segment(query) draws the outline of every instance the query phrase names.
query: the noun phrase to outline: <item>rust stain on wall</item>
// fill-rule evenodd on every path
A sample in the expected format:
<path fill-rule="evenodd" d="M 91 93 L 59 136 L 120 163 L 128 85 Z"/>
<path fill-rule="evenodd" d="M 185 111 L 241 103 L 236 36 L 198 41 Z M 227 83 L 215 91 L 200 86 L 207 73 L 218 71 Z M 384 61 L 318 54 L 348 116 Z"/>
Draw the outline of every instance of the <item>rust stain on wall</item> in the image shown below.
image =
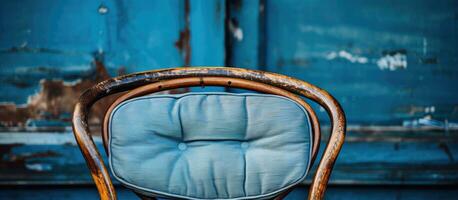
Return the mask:
<path fill-rule="evenodd" d="M 185 14 L 185 25 L 184 30 L 180 31 L 178 40 L 174 43 L 175 47 L 178 48 L 184 59 L 184 66 L 190 66 L 191 56 L 191 48 L 190 41 L 191 37 L 190 26 L 190 4 L 189 0 L 185 0 L 185 6 L 184 10 Z M 170 90 L 166 93 L 173 94 L 179 94 L 184 93 L 189 91 L 189 88 L 181 88 L 177 89 Z"/>
<path fill-rule="evenodd" d="M 26 121 L 32 116 L 34 115 L 32 111 L 27 107 L 17 107 L 16 104 L 10 103 L 2 103 L 4 104 L 0 104 L 0 126 L 8 127 L 15 126 L 24 126 Z"/>
<path fill-rule="evenodd" d="M 182 54 L 184 58 L 184 62 L 186 66 L 190 66 L 190 60 L 191 52 L 190 39 L 191 35 L 189 27 L 190 25 L 190 15 L 189 17 L 190 9 L 190 5 L 189 0 L 185 0 L 185 27 L 179 34 L 179 38 L 175 43 L 175 47 L 177 47 Z"/>
<path fill-rule="evenodd" d="M 188 27 L 185 27 L 185 29 L 179 33 L 179 39 L 175 42 L 175 46 L 179 49 L 182 54 L 183 54 L 184 58 L 185 65 L 189 66 L 190 64 L 190 55 L 191 51 L 190 42 L 190 31 Z"/>
<path fill-rule="evenodd" d="M 43 79 L 40 83 L 40 91 L 37 93 L 29 97 L 28 103 L 24 106 L 18 106 L 12 103 L 0 104 L 0 126 L 7 127 L 22 127 L 26 126 L 28 120 L 55 120 L 66 123 L 70 123 L 74 105 L 78 99 L 80 94 L 86 89 L 103 80 L 110 78 L 108 73 L 102 62 L 98 61 L 93 62 L 96 70 L 92 77 L 71 83 L 67 83 L 62 80 L 51 80 Z M 91 111 L 90 123 L 99 123 L 103 120 L 103 115 L 108 106 L 113 100 L 114 97 L 104 99 L 96 103 Z"/>
<path fill-rule="evenodd" d="M 0 171 L 3 170 L 7 171 L 13 169 L 17 171 L 29 172 L 32 171 L 47 171 L 47 169 L 35 169 L 29 166 L 34 166 L 33 162 L 38 159 L 38 160 L 46 158 L 58 157 L 62 156 L 60 154 L 53 151 L 47 151 L 31 153 L 26 153 L 16 154 L 12 152 L 14 148 L 22 146 L 22 144 L 10 144 L 6 145 L 0 145 Z M 38 163 L 35 163 L 35 166 L 42 166 Z"/>

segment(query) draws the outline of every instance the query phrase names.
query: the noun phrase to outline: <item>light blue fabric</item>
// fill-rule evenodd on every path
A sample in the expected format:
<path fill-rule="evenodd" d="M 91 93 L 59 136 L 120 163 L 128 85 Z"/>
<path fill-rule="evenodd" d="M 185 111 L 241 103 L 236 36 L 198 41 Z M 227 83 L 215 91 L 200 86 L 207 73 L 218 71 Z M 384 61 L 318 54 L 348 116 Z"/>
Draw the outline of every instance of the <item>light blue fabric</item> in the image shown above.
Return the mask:
<path fill-rule="evenodd" d="M 188 93 L 181 95 L 150 95 L 132 99 L 122 103 L 114 109 L 109 122 L 110 140 L 109 149 L 110 153 L 109 162 L 114 177 L 126 186 L 146 195 L 176 198 L 201 199 L 253 199 L 270 197 L 302 181 L 305 177 L 310 166 L 311 138 L 310 123 L 306 111 L 299 105 L 293 101 L 283 97 L 273 95 L 259 94 L 205 93 Z"/>

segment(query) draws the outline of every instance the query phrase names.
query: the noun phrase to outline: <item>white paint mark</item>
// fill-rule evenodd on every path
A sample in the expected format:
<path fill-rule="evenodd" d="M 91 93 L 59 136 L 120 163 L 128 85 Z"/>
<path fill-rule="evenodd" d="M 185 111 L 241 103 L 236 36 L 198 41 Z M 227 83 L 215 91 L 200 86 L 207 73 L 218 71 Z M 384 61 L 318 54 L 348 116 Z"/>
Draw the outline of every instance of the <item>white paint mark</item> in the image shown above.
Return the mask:
<path fill-rule="evenodd" d="M 404 120 L 403 122 L 403 126 L 406 127 L 423 127 L 421 126 L 429 127 L 433 127 L 447 129 L 454 129 L 454 130 L 458 128 L 458 123 L 454 122 L 449 122 L 446 118 L 444 121 L 440 121 L 435 119 L 433 119 L 431 115 L 427 115 L 421 118 L 410 120 Z"/>
<path fill-rule="evenodd" d="M 49 164 L 43 164 L 37 163 L 35 164 L 25 164 L 26 168 L 33 171 L 50 171 L 52 170 L 52 166 Z"/>
<path fill-rule="evenodd" d="M 352 54 L 344 50 L 342 50 L 338 52 L 330 52 L 330 53 L 326 55 L 326 59 L 331 60 L 335 60 L 333 59 L 340 58 L 345 59 L 353 63 L 357 63 L 364 64 L 368 63 L 368 58 L 356 55 L 352 55 Z"/>
<path fill-rule="evenodd" d="M 36 145 L 63 145 L 67 144 L 76 145 L 76 142 L 73 134 L 70 130 L 70 132 L 59 133 L 43 132 L 36 133 L 24 132 L 4 132 L 0 133 L 0 144 L 13 144 Z M 101 144 L 102 140 L 100 136 L 93 136 L 94 141 Z"/>
<path fill-rule="evenodd" d="M 430 107 L 425 107 L 424 112 L 427 113 L 434 113 L 435 111 L 435 107 L 433 106 L 428 106 Z"/>
<path fill-rule="evenodd" d="M 243 32 L 241 28 L 236 28 L 234 31 L 234 36 L 239 42 L 243 40 Z"/>
<path fill-rule="evenodd" d="M 98 9 L 98 12 L 103 15 L 104 13 L 105 15 L 108 11 L 108 8 L 104 5 L 100 5 Z"/>
<path fill-rule="evenodd" d="M 232 36 L 238 40 L 236 41 L 240 41 L 239 42 L 243 40 L 243 30 L 239 27 L 234 24 L 234 22 L 230 21 L 229 26 L 229 31 L 234 35 Z"/>
<path fill-rule="evenodd" d="M 400 53 L 396 53 L 394 54 L 388 54 L 384 56 L 377 60 L 377 66 L 382 70 L 389 69 L 387 70 L 393 71 L 399 69 L 406 69 L 407 67 L 407 56 L 404 54 Z"/>
<path fill-rule="evenodd" d="M 63 84 L 65 86 L 73 86 L 82 82 L 82 80 L 81 79 L 77 79 L 73 81 L 64 81 Z"/>

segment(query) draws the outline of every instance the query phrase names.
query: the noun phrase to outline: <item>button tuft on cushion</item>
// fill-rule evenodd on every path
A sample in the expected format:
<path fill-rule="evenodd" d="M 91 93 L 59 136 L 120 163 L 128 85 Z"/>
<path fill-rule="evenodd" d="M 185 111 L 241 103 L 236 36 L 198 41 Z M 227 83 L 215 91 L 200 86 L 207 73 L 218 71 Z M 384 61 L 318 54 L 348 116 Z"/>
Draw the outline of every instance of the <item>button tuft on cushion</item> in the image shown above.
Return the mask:
<path fill-rule="evenodd" d="M 183 151 L 184 150 L 188 149 L 187 148 L 187 145 L 184 143 L 179 143 L 178 145 L 178 149 Z"/>

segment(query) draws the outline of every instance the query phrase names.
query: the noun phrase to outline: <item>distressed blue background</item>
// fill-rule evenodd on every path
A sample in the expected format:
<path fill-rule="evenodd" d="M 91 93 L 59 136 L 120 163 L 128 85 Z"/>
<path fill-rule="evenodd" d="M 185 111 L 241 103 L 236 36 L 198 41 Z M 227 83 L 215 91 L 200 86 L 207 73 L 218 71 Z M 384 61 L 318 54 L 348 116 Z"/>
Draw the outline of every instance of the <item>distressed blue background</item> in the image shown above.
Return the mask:
<path fill-rule="evenodd" d="M 0 6 L 0 182 L 0 198 L 20 198 L 20 193 L 42 189 L 15 188 L 19 185 L 57 184 L 61 195 L 76 195 L 81 192 L 69 192 L 65 187 L 79 187 L 74 191 L 89 190 L 80 185 L 92 183 L 83 159 L 74 141 L 69 126 L 73 104 L 81 91 L 98 82 L 117 75 L 155 69 L 185 66 L 233 66 L 281 73 L 307 81 L 329 91 L 340 101 L 347 115 L 349 133 L 331 179 L 332 192 L 328 198 L 337 199 L 341 196 L 348 196 L 355 184 L 371 188 L 358 187 L 353 194 L 362 198 L 374 192 L 384 199 L 405 198 L 416 193 L 417 186 L 422 185 L 424 191 L 441 194 L 440 199 L 456 195 L 449 188 L 458 185 L 458 94 L 458 2 L 453 0 L 375 0 L 371 1 L 357 0 L 336 1 L 332 0 L 296 0 L 274 1 L 266 0 L 236 1 L 170 0 L 166 1 L 126 0 L 81 1 L 73 0 L 60 1 L 54 0 L 3 0 Z M 96 105 L 91 122 L 96 128 L 109 100 Z M 324 111 L 314 104 L 321 119 L 327 121 Z M 436 185 L 449 185 L 443 190 L 437 190 Z M 97 127 L 95 133 L 96 141 L 100 144 Z M 381 185 L 394 185 L 382 191 Z M 427 195 L 417 195 L 418 198 L 434 198 Z M 228 90 L 223 88 L 211 88 L 211 90 Z M 397 190 L 396 186 L 408 188 Z"/>

